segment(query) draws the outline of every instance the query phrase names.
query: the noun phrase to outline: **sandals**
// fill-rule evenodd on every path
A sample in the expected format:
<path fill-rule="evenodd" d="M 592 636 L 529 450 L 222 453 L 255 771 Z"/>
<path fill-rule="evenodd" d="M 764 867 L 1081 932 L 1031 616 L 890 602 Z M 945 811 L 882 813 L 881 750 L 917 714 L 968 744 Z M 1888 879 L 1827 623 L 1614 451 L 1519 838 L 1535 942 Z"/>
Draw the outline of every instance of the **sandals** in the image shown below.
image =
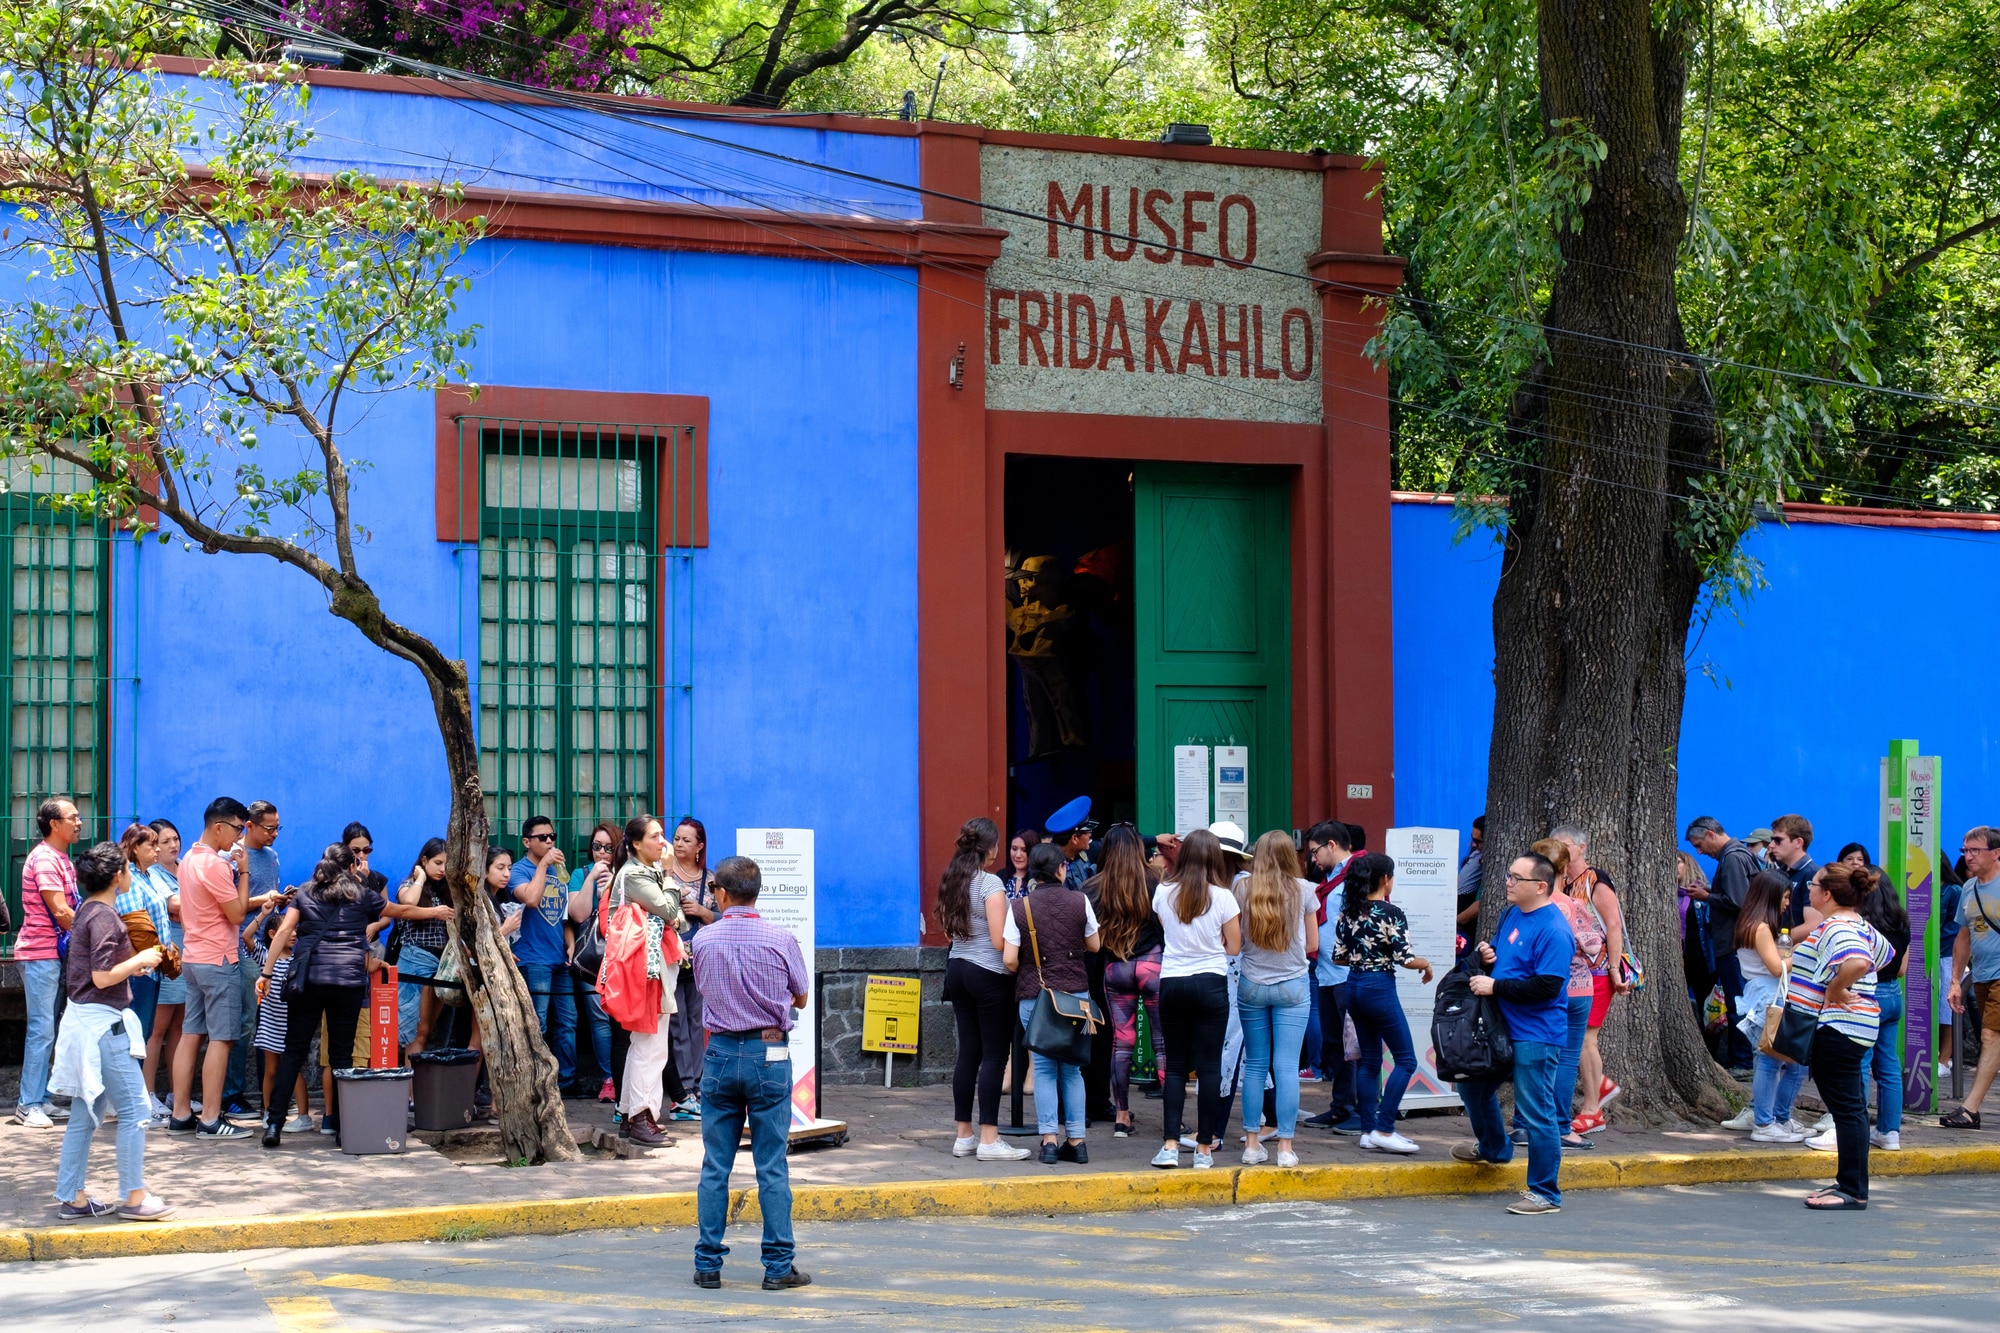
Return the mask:
<path fill-rule="evenodd" d="M 1866 1211 L 1868 1201 L 1855 1198 L 1836 1189 L 1825 1189 L 1807 1196 L 1803 1203 L 1806 1208 L 1817 1211 Z"/>
<path fill-rule="evenodd" d="M 1981 1129 L 1981 1116 L 1979 1111 L 1970 1111 L 1961 1107 L 1940 1119 L 1939 1124 L 1944 1128 L 1977 1130 Z"/>
<path fill-rule="evenodd" d="M 1584 1135 L 1600 1131 L 1606 1127 L 1605 1115 L 1601 1111 L 1585 1113 L 1576 1116 L 1571 1123 L 1572 1132 L 1578 1135 Z"/>

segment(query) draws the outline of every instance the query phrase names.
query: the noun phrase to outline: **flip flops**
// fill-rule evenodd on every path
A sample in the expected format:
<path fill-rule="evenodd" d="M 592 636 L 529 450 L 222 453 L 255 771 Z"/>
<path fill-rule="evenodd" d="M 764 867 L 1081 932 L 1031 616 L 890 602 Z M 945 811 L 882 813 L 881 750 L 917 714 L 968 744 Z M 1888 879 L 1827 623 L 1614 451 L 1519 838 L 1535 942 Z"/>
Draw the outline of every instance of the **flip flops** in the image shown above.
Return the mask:
<path fill-rule="evenodd" d="M 1817 1211 L 1865 1211 L 1868 1205 L 1865 1200 L 1857 1199 L 1836 1189 L 1825 1189 L 1807 1196 L 1803 1203 L 1806 1208 Z"/>

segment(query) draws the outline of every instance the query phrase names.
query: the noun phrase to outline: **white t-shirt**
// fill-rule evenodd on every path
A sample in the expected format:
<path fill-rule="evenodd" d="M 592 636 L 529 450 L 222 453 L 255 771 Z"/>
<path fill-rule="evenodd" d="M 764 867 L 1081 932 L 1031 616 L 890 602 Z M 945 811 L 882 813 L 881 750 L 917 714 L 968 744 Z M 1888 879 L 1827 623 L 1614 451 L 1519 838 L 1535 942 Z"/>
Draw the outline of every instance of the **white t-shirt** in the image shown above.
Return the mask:
<path fill-rule="evenodd" d="M 1011 909 L 1005 915 L 1003 927 L 1003 942 L 1021 947 L 1022 937 L 1016 916 Z M 1098 932 L 1099 924 L 1091 905 L 1086 897 L 1084 901 L 1085 921 L 1084 935 L 1088 936 Z"/>
<path fill-rule="evenodd" d="M 1165 881 L 1155 890 L 1153 908 L 1162 926 L 1165 942 L 1160 975 L 1163 979 L 1208 974 L 1227 975 L 1228 958 L 1223 939 L 1223 925 L 1239 915 L 1239 905 L 1230 890 L 1211 886 L 1208 908 L 1190 923 L 1182 923 L 1172 904 L 1179 885 Z"/>

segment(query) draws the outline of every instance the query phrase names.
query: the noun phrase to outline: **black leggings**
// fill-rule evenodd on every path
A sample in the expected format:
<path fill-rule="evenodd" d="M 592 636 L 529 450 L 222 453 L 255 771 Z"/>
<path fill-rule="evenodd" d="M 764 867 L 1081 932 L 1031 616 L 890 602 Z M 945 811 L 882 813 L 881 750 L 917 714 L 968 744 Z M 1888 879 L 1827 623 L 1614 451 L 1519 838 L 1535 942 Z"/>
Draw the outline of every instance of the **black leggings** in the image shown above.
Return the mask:
<path fill-rule="evenodd" d="M 971 1122 L 976 1081 L 980 1125 L 997 1125 L 1002 1075 L 1011 1047 L 1018 1009 L 1015 999 L 1016 978 L 1012 973 L 995 973 L 963 958 L 949 958 L 945 971 L 944 996 L 953 1005 L 957 1026 L 957 1053 L 952 1082 L 956 1121 Z"/>
<path fill-rule="evenodd" d="M 1823 1104 L 1833 1119 L 1838 1154 L 1836 1188 L 1853 1199 L 1866 1200 L 1869 1196 L 1869 1122 L 1867 1104 L 1867 1070 L 1872 1050 L 1826 1024 L 1817 1027 L 1810 1053 L 1811 1074 Z"/>
<path fill-rule="evenodd" d="M 1187 977 L 1162 978 L 1160 985 L 1160 1019 L 1163 1032 L 1166 1062 L 1164 1093 L 1166 1141 L 1178 1140 L 1183 1130 L 1187 1078 L 1191 1069 L 1197 1077 L 1197 1139 L 1204 1151 L 1220 1139 L 1224 1127 L 1221 1088 L 1221 1058 L 1226 1035 L 1229 1005 L 1227 977 L 1213 973 Z"/>
<path fill-rule="evenodd" d="M 302 998 L 288 1003 L 286 1042 L 272 1086 L 272 1099 L 265 1109 L 266 1122 L 281 1124 L 286 1120 L 292 1093 L 324 1016 L 328 1033 L 322 1061 L 330 1068 L 344 1067 L 352 1052 L 359 1015 L 367 1003 L 368 987 L 329 986 L 307 983 Z M 339 1121 L 337 1100 L 325 1108 L 325 1117 L 337 1125 Z"/>

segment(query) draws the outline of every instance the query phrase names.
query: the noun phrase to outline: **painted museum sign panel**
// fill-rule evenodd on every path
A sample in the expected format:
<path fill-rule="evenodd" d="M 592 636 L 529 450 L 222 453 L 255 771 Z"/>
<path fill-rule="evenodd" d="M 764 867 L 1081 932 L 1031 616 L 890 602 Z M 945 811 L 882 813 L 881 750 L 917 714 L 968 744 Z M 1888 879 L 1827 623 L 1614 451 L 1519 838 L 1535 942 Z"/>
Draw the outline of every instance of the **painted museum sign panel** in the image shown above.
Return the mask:
<path fill-rule="evenodd" d="M 991 203 L 1030 214 L 987 212 L 986 223 L 1011 233 L 988 276 L 986 323 L 987 406 L 997 409 L 1304 423 L 1320 422 L 1322 356 L 1314 290 L 1302 274 L 1320 239 L 1321 176 L 1316 172 L 988 145 L 981 148 L 982 195 Z"/>

